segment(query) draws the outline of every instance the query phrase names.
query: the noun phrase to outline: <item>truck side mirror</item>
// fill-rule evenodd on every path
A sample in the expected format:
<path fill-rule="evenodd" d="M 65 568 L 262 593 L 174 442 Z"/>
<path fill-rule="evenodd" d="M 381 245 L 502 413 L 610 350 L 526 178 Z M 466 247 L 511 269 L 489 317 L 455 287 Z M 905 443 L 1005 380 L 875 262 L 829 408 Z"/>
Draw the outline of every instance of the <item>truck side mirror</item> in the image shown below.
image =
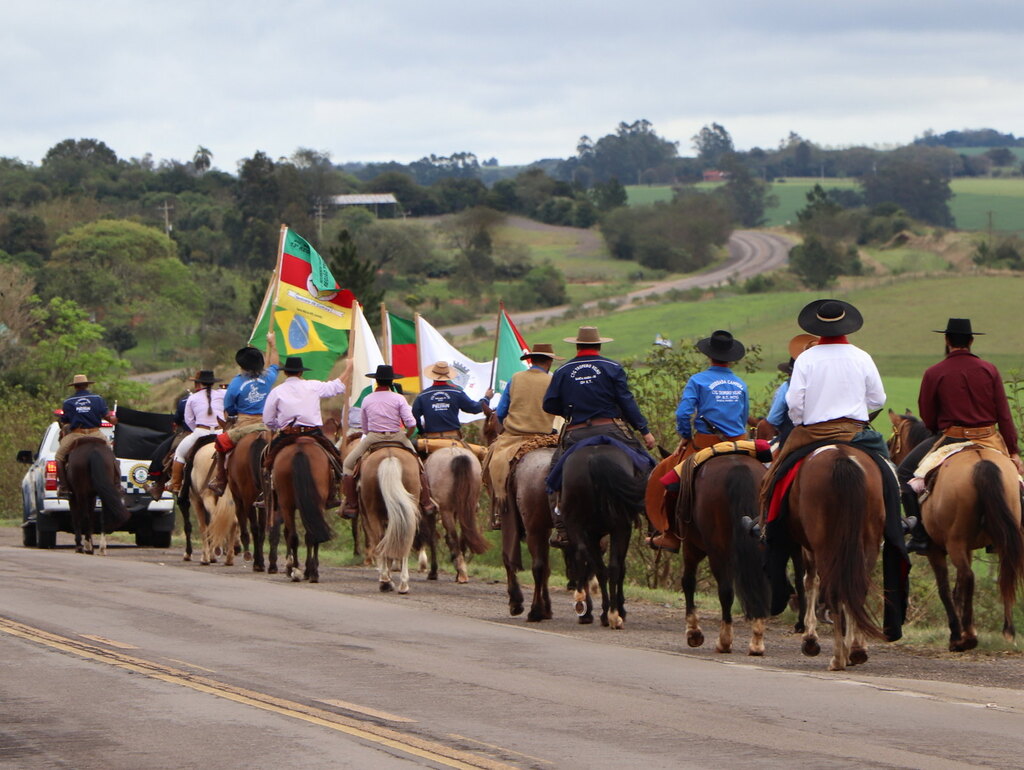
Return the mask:
<path fill-rule="evenodd" d="M 16 460 L 17 462 L 27 464 L 32 464 L 35 459 L 34 452 L 31 450 L 21 450 L 17 453 Z"/>

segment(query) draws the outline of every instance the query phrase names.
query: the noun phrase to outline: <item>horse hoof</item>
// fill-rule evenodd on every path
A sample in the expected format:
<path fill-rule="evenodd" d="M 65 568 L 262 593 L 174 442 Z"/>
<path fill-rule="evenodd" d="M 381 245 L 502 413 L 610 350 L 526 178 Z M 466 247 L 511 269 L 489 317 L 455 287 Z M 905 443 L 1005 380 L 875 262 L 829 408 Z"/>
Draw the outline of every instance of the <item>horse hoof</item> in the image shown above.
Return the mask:
<path fill-rule="evenodd" d="M 806 628 L 804 622 L 798 622 L 794 625 L 793 632 L 795 634 L 802 634 L 806 632 Z"/>
<path fill-rule="evenodd" d="M 466 584 L 470 581 L 469 580 L 468 576 L 458 575 L 455 581 L 459 584 Z"/>
<path fill-rule="evenodd" d="M 527 622 L 539 622 L 547 618 L 545 616 L 543 612 L 535 611 L 531 610 L 527 617 Z"/>
<path fill-rule="evenodd" d="M 438 573 L 435 571 L 433 571 L 428 574 L 426 579 L 434 581 L 438 580 Z"/>
<path fill-rule="evenodd" d="M 521 615 L 524 611 L 524 606 L 521 604 L 509 604 L 509 611 L 511 616 L 516 616 Z"/>
<path fill-rule="evenodd" d="M 278 569 L 276 566 L 272 566 L 267 569 L 267 574 L 276 574 L 278 573 Z"/>
<path fill-rule="evenodd" d="M 243 560 L 246 562 L 252 561 L 252 556 L 251 552 L 247 551 L 243 553 Z"/>
<path fill-rule="evenodd" d="M 409 586 L 407 585 L 403 585 L 405 586 L 399 586 L 397 593 L 401 595 L 408 594 L 409 590 Z"/>
<path fill-rule="evenodd" d="M 379 583 L 379 588 L 380 592 L 385 593 L 393 591 L 394 587 L 392 583 L 384 581 Z"/>
<path fill-rule="evenodd" d="M 259 572 L 261 573 L 265 571 L 265 569 L 264 565 L 258 564 L 253 564 L 252 569 L 253 572 Z"/>
<path fill-rule="evenodd" d="M 732 650 L 731 651 L 731 646 L 723 645 L 721 643 L 717 643 L 715 648 L 717 653 L 724 654 L 731 654 Z"/>
<path fill-rule="evenodd" d="M 969 637 L 962 640 L 962 650 L 967 651 L 972 650 L 976 648 L 978 644 L 977 638 L 973 637 Z"/>
<path fill-rule="evenodd" d="M 705 639 L 703 633 L 699 630 L 695 631 L 687 631 L 686 638 L 688 646 L 693 648 L 703 646 Z"/>
<path fill-rule="evenodd" d="M 613 630 L 622 630 L 624 627 L 624 619 L 620 616 L 616 615 L 616 616 L 610 618 L 609 620 L 610 628 Z"/>
<path fill-rule="evenodd" d="M 834 657 L 830 662 L 828 669 L 830 671 L 841 671 L 845 670 L 845 666 L 841 665 L 839 661 Z"/>
<path fill-rule="evenodd" d="M 748 656 L 757 657 L 762 657 L 765 655 L 765 651 L 762 647 L 761 649 L 750 648 L 748 651 Z"/>
<path fill-rule="evenodd" d="M 188 562 L 192 561 L 192 558 L 190 554 L 185 554 L 182 559 L 184 562 Z"/>
<path fill-rule="evenodd" d="M 578 616 L 583 616 L 587 611 L 586 605 L 584 601 L 576 601 L 574 604 L 574 610 Z"/>
<path fill-rule="evenodd" d="M 318 576 L 313 576 L 309 578 L 309 583 L 314 584 L 319 583 L 319 579 Z"/>
<path fill-rule="evenodd" d="M 866 650 L 860 649 L 856 649 L 850 651 L 850 657 L 849 661 L 850 665 L 861 665 L 867 662 L 868 658 L 868 654 Z"/>
<path fill-rule="evenodd" d="M 217 557 L 223 554 L 223 549 L 219 546 L 214 549 L 214 556 Z"/>
<path fill-rule="evenodd" d="M 805 639 L 802 644 L 802 651 L 804 655 L 811 657 L 817 656 L 820 652 L 821 648 L 817 640 L 811 639 Z"/>
<path fill-rule="evenodd" d="M 592 624 L 594 620 L 592 614 L 583 614 L 578 619 L 578 623 L 586 625 Z"/>
<path fill-rule="evenodd" d="M 600 622 L 603 627 L 609 627 L 610 623 L 607 614 L 603 613 L 600 616 Z"/>
<path fill-rule="evenodd" d="M 212 563 L 211 562 L 210 560 L 201 560 L 200 563 L 201 566 L 208 566 Z"/>
<path fill-rule="evenodd" d="M 302 573 L 297 569 L 293 569 L 291 572 L 291 582 L 300 582 L 302 578 Z"/>

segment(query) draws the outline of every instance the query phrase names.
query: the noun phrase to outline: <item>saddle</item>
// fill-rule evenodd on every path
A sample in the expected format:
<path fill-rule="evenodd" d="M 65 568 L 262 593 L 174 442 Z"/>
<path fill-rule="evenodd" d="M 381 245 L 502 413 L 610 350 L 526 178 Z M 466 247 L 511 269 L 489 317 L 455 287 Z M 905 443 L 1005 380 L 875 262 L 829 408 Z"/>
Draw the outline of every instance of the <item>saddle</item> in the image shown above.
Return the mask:
<path fill-rule="evenodd" d="M 459 447 L 467 449 L 471 451 L 481 460 L 486 453 L 487 449 L 480 445 L 470 443 L 461 438 L 419 438 L 415 440 L 415 445 L 418 453 L 424 458 L 436 451 L 451 447 Z"/>

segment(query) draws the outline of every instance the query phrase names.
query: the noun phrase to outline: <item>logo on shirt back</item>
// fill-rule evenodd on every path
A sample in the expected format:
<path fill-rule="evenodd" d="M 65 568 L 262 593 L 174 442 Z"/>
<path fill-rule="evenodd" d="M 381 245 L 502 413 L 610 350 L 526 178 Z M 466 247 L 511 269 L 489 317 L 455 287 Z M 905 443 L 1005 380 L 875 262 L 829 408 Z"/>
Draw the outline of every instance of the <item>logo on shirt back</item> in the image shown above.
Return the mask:
<path fill-rule="evenodd" d="M 76 413 L 88 413 L 92 411 L 93 407 L 91 399 L 85 397 L 74 400 L 74 406 Z"/>
<path fill-rule="evenodd" d="M 601 368 L 592 363 L 582 363 L 573 367 L 569 374 L 570 378 L 579 385 L 588 385 L 602 374 Z"/>

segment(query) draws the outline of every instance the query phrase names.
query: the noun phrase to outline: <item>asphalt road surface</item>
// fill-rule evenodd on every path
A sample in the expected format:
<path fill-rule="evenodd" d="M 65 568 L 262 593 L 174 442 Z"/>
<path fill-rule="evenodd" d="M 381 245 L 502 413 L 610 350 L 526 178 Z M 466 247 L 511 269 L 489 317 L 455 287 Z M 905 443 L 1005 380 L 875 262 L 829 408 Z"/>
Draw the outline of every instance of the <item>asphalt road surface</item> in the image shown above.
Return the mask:
<path fill-rule="evenodd" d="M 122 548 L 105 557 L 21 548 L 7 535 L 0 551 L 0 766 L 24 768 L 267 767 L 647 767 L 1020 767 L 1024 749 L 1024 690 L 870 675 L 869 668 L 830 675 L 824 651 L 813 667 L 794 672 L 739 655 L 701 658 L 614 643 L 631 632 L 589 627 L 571 635 L 513 619 L 502 624 L 415 603 L 412 596 L 464 591 L 470 587 L 415 580 L 409 597 L 375 594 L 372 572 L 354 569 L 331 571 L 318 586 L 290 584 L 281 576 L 252 575 L 243 567 L 181 565 L 178 552 Z"/>

